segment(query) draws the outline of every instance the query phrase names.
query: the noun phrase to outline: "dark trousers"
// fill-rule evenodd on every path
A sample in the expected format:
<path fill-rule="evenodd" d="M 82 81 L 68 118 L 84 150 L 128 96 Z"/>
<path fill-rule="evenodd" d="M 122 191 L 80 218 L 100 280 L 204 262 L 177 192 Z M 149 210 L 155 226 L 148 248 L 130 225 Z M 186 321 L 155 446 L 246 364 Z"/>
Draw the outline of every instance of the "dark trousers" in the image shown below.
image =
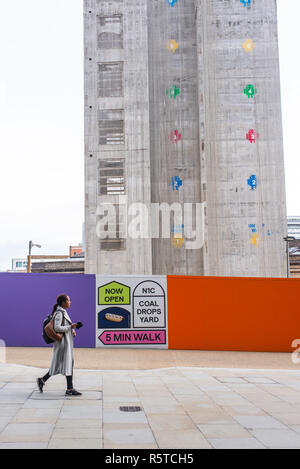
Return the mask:
<path fill-rule="evenodd" d="M 69 389 L 73 389 L 73 376 L 66 376 L 67 384 L 67 388 Z M 49 372 L 43 377 L 42 378 L 43 382 L 45 383 L 50 377 L 50 373 Z"/>

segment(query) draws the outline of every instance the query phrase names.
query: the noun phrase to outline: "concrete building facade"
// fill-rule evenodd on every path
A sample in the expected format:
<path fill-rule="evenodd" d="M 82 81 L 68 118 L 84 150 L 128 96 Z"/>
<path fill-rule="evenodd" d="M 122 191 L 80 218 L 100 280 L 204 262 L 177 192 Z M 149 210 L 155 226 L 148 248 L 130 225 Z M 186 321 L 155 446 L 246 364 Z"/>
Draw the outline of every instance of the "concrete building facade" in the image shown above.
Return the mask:
<path fill-rule="evenodd" d="M 21 272 L 23 273 L 27 271 L 27 259 L 13 258 L 12 261 L 12 268 L 11 272 Z"/>
<path fill-rule="evenodd" d="M 276 0 L 237 0 L 84 0 L 85 40 L 85 273 L 116 274 L 181 274 L 192 275 L 285 277 L 285 245 L 283 238 L 287 232 L 277 26 Z M 143 237 L 136 239 L 128 235 L 128 207 L 135 203 L 142 203 L 149 208 L 146 224 L 156 231 L 159 220 L 150 209 L 159 204 L 178 204 L 183 208 L 190 204 L 195 215 L 196 205 L 201 206 L 201 225 L 195 228 L 202 231 L 203 243 L 196 249 L 189 249 L 185 235 L 186 217 L 179 223 L 171 217 L 169 237 Z M 103 239 L 110 229 L 109 216 L 105 234 L 99 226 L 105 204 L 115 205 L 117 213 L 117 231 L 113 238 Z"/>

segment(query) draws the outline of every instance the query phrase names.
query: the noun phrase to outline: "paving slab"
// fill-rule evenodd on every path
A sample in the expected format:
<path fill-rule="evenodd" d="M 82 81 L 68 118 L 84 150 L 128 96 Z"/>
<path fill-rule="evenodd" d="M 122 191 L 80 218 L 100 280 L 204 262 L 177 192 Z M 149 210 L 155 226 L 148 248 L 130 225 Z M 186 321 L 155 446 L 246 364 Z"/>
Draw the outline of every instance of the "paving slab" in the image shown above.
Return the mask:
<path fill-rule="evenodd" d="M 15 424 L 8 424 L 5 428 L 0 434 L 0 443 L 5 443 L 28 442 L 37 442 L 41 443 L 44 442 L 48 442 L 54 429 L 54 425 L 44 423 L 42 424 L 34 424 L 30 423 L 22 424 L 17 423 Z"/>
<path fill-rule="evenodd" d="M 226 424 L 222 424 L 215 422 L 214 424 L 198 425 L 198 427 L 201 432 L 207 439 L 222 438 L 251 438 L 252 435 L 244 429 L 241 425 L 228 423 Z"/>
<path fill-rule="evenodd" d="M 51 400 L 55 400 L 55 401 L 64 399 L 65 397 L 65 391 L 61 390 L 62 391 L 52 391 L 46 390 L 42 393 L 36 390 L 37 391 L 33 391 L 32 395 L 29 397 L 33 400 L 40 400 L 44 402 L 44 401 Z M 1 400 L 1 394 L 0 396 L 0 402 Z"/>
<path fill-rule="evenodd" d="M 52 435 L 52 439 L 98 439 L 98 440 L 102 439 L 102 428 L 99 426 L 95 428 L 91 427 L 86 427 L 82 428 L 81 426 L 75 426 L 71 427 L 69 426 L 63 427 L 65 428 L 59 427 L 55 428 Z"/>
<path fill-rule="evenodd" d="M 74 450 L 83 449 L 103 449 L 103 441 L 98 438 L 83 439 L 73 438 L 69 439 L 67 438 L 61 439 L 52 438 L 49 443 L 47 447 L 49 449 L 76 449 Z"/>
<path fill-rule="evenodd" d="M 58 418 L 56 422 L 55 427 L 56 429 L 61 428 L 83 428 L 81 429 L 89 428 L 98 429 L 103 426 L 102 425 L 102 419 L 71 419 Z"/>
<path fill-rule="evenodd" d="M 195 397 L 195 396 L 184 395 L 180 396 L 176 396 L 176 398 L 175 403 L 176 401 L 178 402 L 185 407 L 191 406 L 195 407 L 196 406 L 205 407 L 206 404 L 210 404 L 215 405 L 215 404 L 211 397 L 204 393 L 202 394 L 196 398 Z"/>
<path fill-rule="evenodd" d="M 246 376 L 242 378 L 250 383 L 263 384 L 267 384 L 274 383 L 274 381 L 272 379 L 266 378 L 262 376 Z"/>
<path fill-rule="evenodd" d="M 232 416 L 232 417 L 237 416 L 243 415 L 245 416 L 250 415 L 248 416 L 255 415 L 266 415 L 266 412 L 261 408 L 253 405 L 249 402 L 245 405 L 221 406 L 222 410 Z"/>
<path fill-rule="evenodd" d="M 184 407 L 178 404 L 163 405 L 159 405 L 148 403 L 144 403 L 143 405 L 144 411 L 148 414 L 158 414 L 162 413 L 167 414 L 186 414 Z"/>
<path fill-rule="evenodd" d="M 11 417 L 4 417 L 0 416 L 0 432 L 3 431 L 10 421 L 11 421 Z"/>
<path fill-rule="evenodd" d="M 103 444 L 103 448 L 106 449 L 111 449 L 115 450 L 116 448 L 121 450 L 140 449 L 144 450 L 145 449 L 158 449 L 158 445 L 155 443 L 131 443 L 133 444 L 127 443 L 126 444 L 118 443 L 117 445 L 114 443 L 104 442 Z"/>
<path fill-rule="evenodd" d="M 248 385 L 247 384 L 244 379 L 245 378 L 233 377 L 223 377 L 221 376 L 216 379 L 222 383 L 240 383 L 246 385 Z"/>
<path fill-rule="evenodd" d="M 173 430 L 183 432 L 189 429 L 195 428 L 195 425 L 192 419 L 186 414 L 180 414 L 182 413 L 176 414 L 165 413 L 151 414 L 150 412 L 147 416 L 149 423 L 150 427 L 154 430 L 159 431 L 165 431 L 167 432 Z"/>
<path fill-rule="evenodd" d="M 147 419 L 145 414 L 143 411 L 137 412 L 125 412 L 121 411 L 117 408 L 104 408 L 103 413 L 103 423 L 105 424 L 124 423 L 129 423 L 127 424 L 136 423 L 147 423 Z"/>
<path fill-rule="evenodd" d="M 144 405 L 163 406 L 168 405 L 177 405 L 180 400 L 181 399 L 175 399 L 171 394 L 168 396 L 159 396 L 156 392 L 152 397 L 148 396 L 143 396 L 145 395 L 138 396 L 139 399 L 142 403 Z"/>
<path fill-rule="evenodd" d="M 288 403 L 282 401 L 278 403 L 264 403 L 260 408 L 267 413 L 273 414 L 282 413 L 287 413 L 300 412 L 300 406 L 298 407 Z M 244 414 L 240 411 L 240 415 Z"/>
<path fill-rule="evenodd" d="M 153 434 L 150 428 L 147 424 L 104 424 L 103 428 L 104 442 L 104 448 L 119 448 L 122 444 L 124 448 L 124 446 L 129 445 L 132 447 L 136 445 L 157 445 Z"/>
<path fill-rule="evenodd" d="M 251 430 L 252 435 L 259 441 L 267 447 L 271 449 L 300 449 L 300 435 L 291 429 L 258 429 L 256 430 Z"/>
<path fill-rule="evenodd" d="M 85 399 L 85 394 L 83 391 L 83 395 L 78 397 L 77 396 L 72 398 L 73 397 L 66 398 L 63 403 L 64 407 L 89 407 L 93 407 L 98 409 L 102 407 L 102 401 L 97 400 L 93 399 L 88 399 L 90 400 Z"/>
<path fill-rule="evenodd" d="M 43 400 L 42 396 L 40 399 L 35 399 L 31 398 L 26 401 L 22 406 L 22 409 L 60 409 L 66 400 L 62 399 L 54 399 L 48 400 L 50 399 Z"/>
<path fill-rule="evenodd" d="M 28 391 L 14 390 L 6 390 L 6 385 L 4 388 L 0 390 L 0 400 L 1 404 L 21 404 L 25 403 L 27 399 L 31 396 L 32 392 L 32 390 Z"/>
<path fill-rule="evenodd" d="M 32 379 L 31 382 L 15 382 L 7 383 L 5 387 L 6 388 L 2 390 L 3 393 L 7 393 L 11 392 L 13 393 L 18 392 L 22 392 L 31 393 L 36 387 L 36 383 L 32 382 Z"/>
<path fill-rule="evenodd" d="M 221 439 L 223 438 L 220 438 L 216 439 L 210 439 L 208 440 L 211 445 L 212 445 L 214 449 L 266 449 L 266 447 L 256 439 L 254 438 L 241 438 L 243 439 L 235 438 L 229 438 Z"/>
<path fill-rule="evenodd" d="M 234 418 L 239 424 L 248 429 L 286 429 L 286 426 L 284 425 L 276 419 L 270 416 L 235 416 Z"/>
<path fill-rule="evenodd" d="M 160 448 L 169 449 L 211 449 L 212 447 L 208 441 L 201 433 L 198 429 L 194 428 L 188 428 L 181 432 L 174 430 L 165 431 L 155 430 L 153 432 L 156 440 Z"/>
<path fill-rule="evenodd" d="M 87 406 L 84 405 L 80 406 L 63 406 L 60 415 L 60 419 L 71 420 L 97 420 L 102 419 L 102 408 L 99 406 Z"/>
<path fill-rule="evenodd" d="M 10 417 L 14 417 L 20 408 L 22 408 L 22 404 L 6 404 L 2 402 L 0 397 L 0 416 L 1 418 Z"/>
<path fill-rule="evenodd" d="M 0 449 L 47 449 L 48 445 L 47 441 L 43 443 L 39 442 L 19 442 L 17 443 L 0 443 Z"/>
<path fill-rule="evenodd" d="M 280 422 L 285 425 L 292 426 L 296 425 L 300 425 L 300 410 L 296 411 L 296 409 L 293 413 L 289 411 L 290 412 L 284 412 L 276 413 L 274 411 L 274 417 Z"/>
<path fill-rule="evenodd" d="M 299 433 L 300 435 L 300 425 L 290 425 L 290 427 L 288 427 L 297 433 Z"/>
<path fill-rule="evenodd" d="M 29 408 L 31 409 L 25 408 L 27 409 L 21 408 L 16 414 L 12 420 L 11 418 L 11 423 L 49 423 L 54 424 L 57 420 L 60 413 L 60 408 L 49 408 L 35 409 Z"/>
<path fill-rule="evenodd" d="M 217 406 L 213 407 L 215 408 L 208 408 L 210 409 L 204 408 L 203 409 L 196 411 L 188 411 L 188 415 L 189 415 L 194 424 L 198 425 L 202 424 L 211 423 L 218 421 L 222 421 L 230 419 L 230 415 Z"/>

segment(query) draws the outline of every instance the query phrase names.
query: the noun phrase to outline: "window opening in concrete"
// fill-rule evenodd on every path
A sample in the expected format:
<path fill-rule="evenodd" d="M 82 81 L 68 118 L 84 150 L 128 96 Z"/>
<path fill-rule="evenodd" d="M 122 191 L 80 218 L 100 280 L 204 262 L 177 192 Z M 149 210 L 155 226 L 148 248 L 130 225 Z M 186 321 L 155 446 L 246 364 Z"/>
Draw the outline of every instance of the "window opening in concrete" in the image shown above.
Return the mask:
<path fill-rule="evenodd" d="M 108 223 L 101 227 L 100 234 L 101 239 L 100 242 L 100 246 L 101 250 L 108 251 L 126 250 L 125 227 L 125 219 L 124 214 L 120 208 L 120 204 L 114 204 L 114 213 L 110 219 L 109 215 L 110 211 L 106 214 L 109 218 Z"/>
<path fill-rule="evenodd" d="M 99 160 L 99 195 L 121 195 L 125 194 L 125 180 L 124 171 L 125 159 L 113 159 L 111 160 Z"/>
<path fill-rule="evenodd" d="M 113 63 L 99 63 L 98 88 L 98 97 L 123 97 L 123 62 L 115 62 Z"/>
<path fill-rule="evenodd" d="M 123 49 L 123 16 L 119 14 L 115 15 L 107 16 L 99 16 L 98 19 L 99 30 L 98 39 L 98 49 Z"/>
<path fill-rule="evenodd" d="M 111 239 L 101 240 L 101 250 L 106 251 L 118 251 L 125 250 L 126 248 L 126 240 L 124 239 L 117 239 L 113 240 Z"/>
<path fill-rule="evenodd" d="M 118 145 L 124 143 L 124 110 L 106 110 L 104 111 L 99 111 L 99 130 L 100 136 L 99 141 L 100 145 Z"/>

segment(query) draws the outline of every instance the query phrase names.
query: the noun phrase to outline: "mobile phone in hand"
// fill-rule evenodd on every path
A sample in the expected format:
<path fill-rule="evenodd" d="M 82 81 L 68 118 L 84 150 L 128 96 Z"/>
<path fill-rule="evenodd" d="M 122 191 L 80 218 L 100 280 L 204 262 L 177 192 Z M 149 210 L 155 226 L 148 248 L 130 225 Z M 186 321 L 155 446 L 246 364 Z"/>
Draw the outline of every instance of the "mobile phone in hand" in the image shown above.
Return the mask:
<path fill-rule="evenodd" d="M 75 328 L 80 329 L 82 326 L 83 328 L 83 326 L 82 322 L 77 322 L 77 327 Z"/>

